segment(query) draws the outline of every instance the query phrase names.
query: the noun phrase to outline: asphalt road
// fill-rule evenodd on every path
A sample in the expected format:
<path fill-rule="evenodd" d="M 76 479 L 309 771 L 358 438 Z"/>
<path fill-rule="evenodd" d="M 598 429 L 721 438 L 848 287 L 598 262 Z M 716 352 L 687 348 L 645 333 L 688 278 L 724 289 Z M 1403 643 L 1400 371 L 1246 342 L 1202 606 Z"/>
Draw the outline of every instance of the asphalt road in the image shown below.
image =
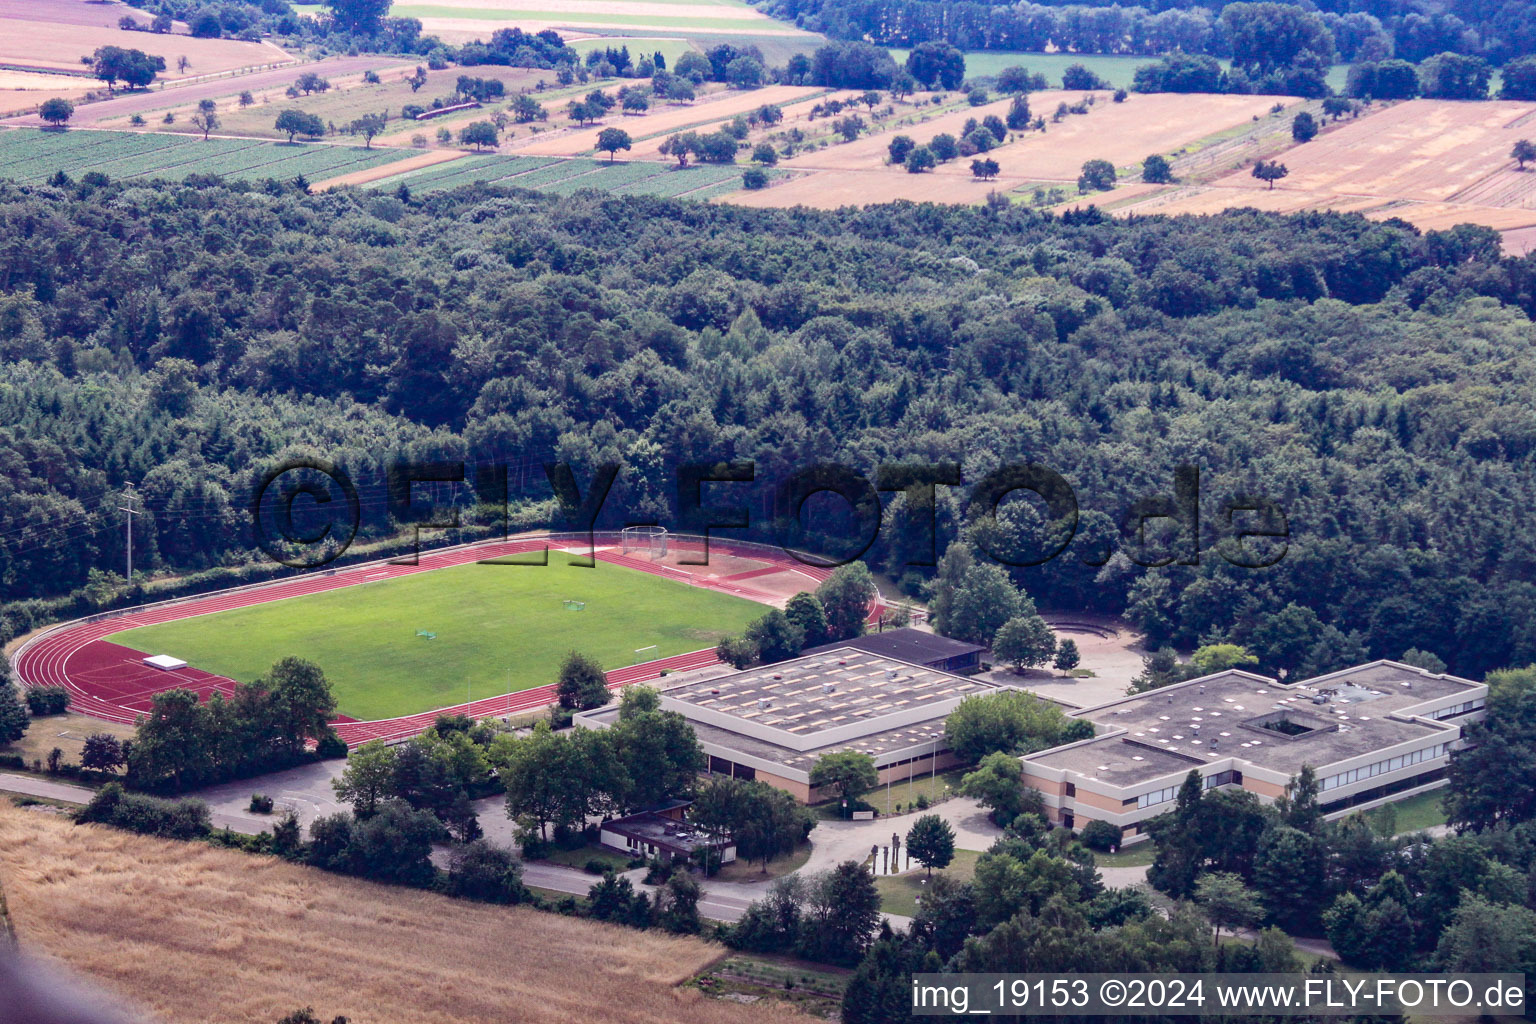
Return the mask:
<path fill-rule="evenodd" d="M 133 92 L 121 93 L 112 98 L 88 104 L 78 104 L 70 123 L 70 128 L 90 128 L 110 118 L 141 114 L 194 102 L 201 99 L 230 96 L 244 90 L 257 90 L 291 84 L 299 72 L 296 65 L 273 70 Z M 370 57 L 340 57 L 304 64 L 302 70 L 312 70 L 325 77 L 355 74 L 371 68 L 380 71 L 405 65 L 409 62 L 391 58 L 374 56 Z M 21 115 L 0 121 L 3 125 L 40 126 L 45 123 L 35 115 Z"/>

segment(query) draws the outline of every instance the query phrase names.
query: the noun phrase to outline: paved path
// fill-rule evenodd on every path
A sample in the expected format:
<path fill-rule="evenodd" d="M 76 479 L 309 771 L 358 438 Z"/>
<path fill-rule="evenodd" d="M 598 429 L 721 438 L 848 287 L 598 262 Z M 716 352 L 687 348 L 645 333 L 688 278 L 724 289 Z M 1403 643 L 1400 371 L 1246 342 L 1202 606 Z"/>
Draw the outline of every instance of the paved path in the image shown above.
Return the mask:
<path fill-rule="evenodd" d="M 0 772 L 0 791 L 32 796 L 78 805 L 86 805 L 95 795 L 95 791 L 89 788 L 55 781 L 33 775 L 20 775 Z M 214 826 L 248 834 L 255 834 L 270 826 L 270 819 L 257 821 L 258 816 L 210 811 Z"/>
<path fill-rule="evenodd" d="M 889 845 L 893 833 L 901 834 L 903 841 L 916 819 L 926 814 L 939 814 L 956 832 L 955 846 L 959 849 L 985 851 L 1000 837 L 1002 830 L 996 827 L 979 804 L 969 798 L 955 797 L 921 811 L 863 821 L 820 821 L 812 834 L 812 855 L 801 872 L 826 871 L 847 860 L 862 862 L 867 858 L 871 847 Z"/>
<path fill-rule="evenodd" d="M 229 96 L 245 90 L 257 90 L 290 85 L 298 74 L 297 64 L 268 71 L 192 82 L 188 84 L 121 93 L 109 99 L 87 104 L 78 104 L 70 124 L 71 128 L 90 128 L 108 119 L 189 104 L 201 99 Z M 408 65 L 406 61 L 378 56 L 333 58 L 305 65 L 304 70 L 312 70 L 326 77 L 360 73 L 369 69 L 381 70 Z M 0 122 L 11 125 L 40 126 L 45 123 L 35 114 L 11 117 Z"/>

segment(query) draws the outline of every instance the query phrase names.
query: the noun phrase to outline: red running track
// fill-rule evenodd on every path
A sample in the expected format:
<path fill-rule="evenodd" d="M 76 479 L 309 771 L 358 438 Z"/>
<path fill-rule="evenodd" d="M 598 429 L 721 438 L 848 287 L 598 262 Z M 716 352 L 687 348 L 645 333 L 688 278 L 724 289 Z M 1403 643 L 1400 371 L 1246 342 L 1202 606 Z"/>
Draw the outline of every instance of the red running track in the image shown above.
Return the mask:
<path fill-rule="evenodd" d="M 234 681 L 192 667 L 167 673 L 143 665 L 144 654 L 102 639 L 132 627 L 161 623 L 536 550 L 548 545 L 554 550 L 582 545 L 578 539 L 541 537 L 471 545 L 423 553 L 416 564 L 368 563 L 339 570 L 322 570 L 292 579 L 128 611 L 98 619 L 65 624 L 28 641 L 17 653 L 12 666 L 24 686 L 61 685 L 71 693 L 71 709 L 109 722 L 130 723 L 148 710 L 154 693 L 173 688 L 189 688 L 206 700 L 213 692 L 233 693 Z M 830 570 L 804 564 L 773 548 L 711 540 L 711 549 L 729 555 L 770 563 L 771 567 L 717 578 L 704 577 L 598 546 L 595 556 L 603 561 L 767 603 L 773 596 L 742 584 L 743 580 L 777 571 L 797 571 L 815 584 L 829 576 Z M 340 737 L 352 746 L 372 739 L 398 739 L 416 735 L 430 726 L 439 713 L 463 713 L 478 717 L 504 716 L 545 706 L 555 701 L 554 685 L 546 685 L 422 713 L 386 720 L 360 722 L 341 716 L 334 723 Z M 663 673 L 707 667 L 717 662 L 713 647 L 607 672 L 610 689 L 656 677 Z M 870 614 L 878 617 L 878 602 Z"/>

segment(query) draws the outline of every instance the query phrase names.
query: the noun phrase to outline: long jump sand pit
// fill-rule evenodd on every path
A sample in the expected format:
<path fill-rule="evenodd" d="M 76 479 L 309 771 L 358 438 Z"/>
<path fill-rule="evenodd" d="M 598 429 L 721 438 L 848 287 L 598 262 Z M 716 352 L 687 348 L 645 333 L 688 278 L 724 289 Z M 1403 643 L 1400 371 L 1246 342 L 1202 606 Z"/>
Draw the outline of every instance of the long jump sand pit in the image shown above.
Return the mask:
<path fill-rule="evenodd" d="M 680 984 L 726 951 L 699 939 L 630 930 L 529 909 L 470 903 L 412 889 L 380 885 L 204 844 L 161 840 L 94 826 L 76 826 L 56 812 L 20 809 L 0 799 L 0 846 L 8 851 L 2 882 L 21 951 L 55 959 L 165 1024 L 200 1024 L 206 1020 L 268 1022 L 310 1005 L 324 1021 L 340 1013 L 356 1021 L 425 1024 L 564 1024 L 759 1024 L 810 1021 L 783 1004 L 746 1005 L 710 999 Z"/>
<path fill-rule="evenodd" d="M 643 115 L 624 115 L 615 108 L 600 124 L 547 137 L 541 135 L 528 144 L 516 147 L 517 155 L 575 156 L 594 151 L 602 129 L 613 127 L 624 129 L 634 139 L 669 134 L 691 126 L 727 120 L 765 105 L 793 103 L 823 93 L 823 89 L 794 86 L 771 86 L 754 90 L 719 92 L 691 104 L 679 106 L 663 105 Z M 633 157 L 637 154 L 632 150 L 627 156 Z M 657 138 L 654 145 L 659 146 L 661 139 Z"/>
<path fill-rule="evenodd" d="M 167 80 L 294 60 L 292 56 L 271 43 L 195 38 L 182 34 L 163 34 L 119 29 L 116 21 L 130 10 L 118 4 L 87 3 L 82 0 L 9 0 L 0 7 L 0 63 L 20 66 L 79 70 L 82 57 L 107 44 L 164 57 L 168 68 L 158 76 Z M 190 62 L 186 73 L 178 71 L 177 63 L 183 55 Z"/>

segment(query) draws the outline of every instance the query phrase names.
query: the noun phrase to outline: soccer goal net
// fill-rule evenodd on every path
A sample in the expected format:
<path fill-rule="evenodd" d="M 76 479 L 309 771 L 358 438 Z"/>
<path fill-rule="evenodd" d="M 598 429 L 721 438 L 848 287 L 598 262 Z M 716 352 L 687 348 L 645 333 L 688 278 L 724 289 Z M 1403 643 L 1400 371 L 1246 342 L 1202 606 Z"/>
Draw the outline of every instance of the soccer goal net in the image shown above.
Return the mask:
<path fill-rule="evenodd" d="M 625 527 L 621 532 L 622 553 L 627 556 L 647 557 L 653 560 L 660 560 L 665 558 L 668 552 L 669 536 L 665 527 L 654 525 Z"/>
<path fill-rule="evenodd" d="M 586 606 L 585 601 L 570 599 L 563 600 L 564 609 L 568 611 L 584 611 Z"/>

